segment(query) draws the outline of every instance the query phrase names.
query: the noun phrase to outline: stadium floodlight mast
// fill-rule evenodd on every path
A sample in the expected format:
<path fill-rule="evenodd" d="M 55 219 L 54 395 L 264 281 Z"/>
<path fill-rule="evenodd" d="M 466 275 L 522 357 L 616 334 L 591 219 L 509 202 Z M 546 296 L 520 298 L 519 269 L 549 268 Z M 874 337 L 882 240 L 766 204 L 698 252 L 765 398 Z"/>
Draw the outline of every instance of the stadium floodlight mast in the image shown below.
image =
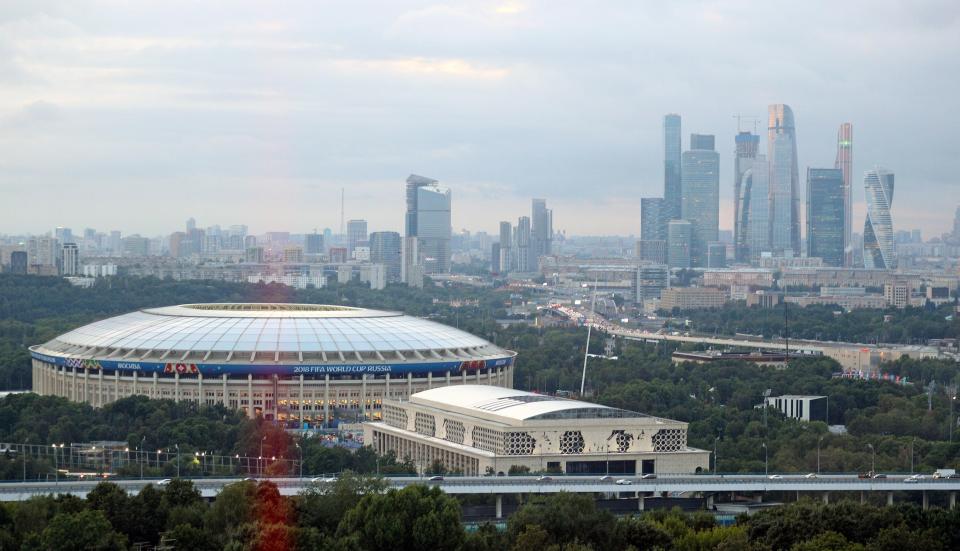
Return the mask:
<path fill-rule="evenodd" d="M 580 394 L 581 398 L 583 397 L 585 390 L 585 381 L 587 365 L 587 361 L 589 356 L 589 349 L 592 326 L 592 318 L 587 316 L 588 333 L 587 336 L 583 366 Z M 598 276 L 595 276 L 590 311 L 590 316 L 594 314 L 597 289 L 597 284 Z"/>

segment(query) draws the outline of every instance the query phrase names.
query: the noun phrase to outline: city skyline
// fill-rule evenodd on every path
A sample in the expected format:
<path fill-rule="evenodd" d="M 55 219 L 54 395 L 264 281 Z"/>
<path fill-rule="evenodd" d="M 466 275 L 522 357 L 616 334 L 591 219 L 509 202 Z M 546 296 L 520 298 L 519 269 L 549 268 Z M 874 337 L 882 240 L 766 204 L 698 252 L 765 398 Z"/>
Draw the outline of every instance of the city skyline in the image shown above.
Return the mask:
<path fill-rule="evenodd" d="M 639 235 L 639 198 L 663 194 L 662 115 L 681 113 L 685 128 L 716 135 L 720 160 L 720 228 L 733 230 L 732 138 L 773 103 L 788 103 L 797 115 L 798 169 L 829 166 L 836 156 L 837 125 L 849 121 L 857 127 L 852 228 L 858 230 L 866 211 L 857 175 L 876 163 L 893 168 L 910 190 L 895 206 L 898 225 L 937 235 L 950 229 L 954 204 L 931 212 L 922 196 L 955 194 L 959 154 L 947 131 L 958 121 L 951 110 L 939 110 L 936 126 L 922 112 L 953 101 L 957 8 L 951 4 L 899 7 L 850 3 L 829 9 L 837 17 L 822 21 L 825 4 L 815 2 L 782 10 L 771 6 L 678 4 L 659 14 L 640 6 L 597 6 L 588 14 L 537 3 L 469 4 L 456 8 L 384 5 L 375 10 L 334 6 L 320 19 L 296 3 L 278 10 L 240 2 L 227 19 L 207 8 L 185 22 L 169 7 L 116 7 L 110 20 L 77 2 L 16 3 L 0 8 L 0 60 L 4 81 L 0 111 L 0 233 L 42 232 L 55 225 L 112 227 L 149 236 L 168 232 L 170 218 L 227 212 L 259 231 L 337 227 L 340 188 L 347 188 L 346 217 L 378 221 L 378 230 L 403 231 L 403 215 L 392 208 L 403 177 L 412 172 L 430 174 L 455 190 L 459 201 L 473 209 L 453 209 L 453 227 L 496 232 L 496 222 L 526 213 L 530 197 L 547 197 L 558 215 L 555 227 L 576 235 Z M 754 72 L 723 71 L 723 62 L 750 50 Z M 786 15 L 797 25 L 774 44 L 764 34 Z M 16 206 L 20 202 L 43 205 L 50 218 Z M 877 74 L 898 74 L 896 81 L 877 87 Z M 678 44 L 672 56 L 654 55 L 665 43 Z M 502 209 L 503 216 L 476 216 Z M 92 214 L 111 223 L 90 223 Z M 840 22 L 860 20 L 855 29 Z"/>

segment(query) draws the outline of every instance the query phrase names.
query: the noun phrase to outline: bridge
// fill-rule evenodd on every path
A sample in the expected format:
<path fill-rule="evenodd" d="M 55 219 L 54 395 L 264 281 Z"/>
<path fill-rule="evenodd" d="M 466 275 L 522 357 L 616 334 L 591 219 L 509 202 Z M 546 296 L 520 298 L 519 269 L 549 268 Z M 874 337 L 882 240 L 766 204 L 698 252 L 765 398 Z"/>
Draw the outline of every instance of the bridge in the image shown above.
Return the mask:
<path fill-rule="evenodd" d="M 772 492 L 801 492 L 828 500 L 831 493 L 858 492 L 862 502 L 870 494 L 885 494 L 888 505 L 893 503 L 893 492 L 921 493 L 924 507 L 928 505 L 928 492 L 941 492 L 947 495 L 949 507 L 956 507 L 956 493 L 960 490 L 960 478 L 913 478 L 909 475 L 890 475 L 886 478 L 861 478 L 852 474 L 825 474 L 812 478 L 802 475 L 777 475 L 773 478 L 763 475 L 730 474 L 726 475 L 662 475 L 654 479 L 617 475 L 607 477 L 593 476 L 558 476 L 549 478 L 533 476 L 514 476 L 448 477 L 441 480 L 408 476 L 384 478 L 388 488 L 399 488 L 419 484 L 439 487 L 449 495 L 496 495 L 499 512 L 500 496 L 512 494 L 542 494 L 564 492 L 594 494 L 630 494 L 639 497 L 639 508 L 643 509 L 643 496 L 698 494 L 709 496 L 721 493 L 762 495 Z M 0 501 L 21 501 L 37 495 L 66 494 L 84 497 L 98 484 L 99 480 L 46 482 L 0 482 Z M 309 478 L 260 478 L 276 484 L 281 495 L 292 496 L 324 482 Z M 240 478 L 188 478 L 204 497 L 213 499 L 227 485 L 245 480 Z M 170 479 L 113 479 L 110 481 L 133 495 L 149 484 L 164 486 Z"/>

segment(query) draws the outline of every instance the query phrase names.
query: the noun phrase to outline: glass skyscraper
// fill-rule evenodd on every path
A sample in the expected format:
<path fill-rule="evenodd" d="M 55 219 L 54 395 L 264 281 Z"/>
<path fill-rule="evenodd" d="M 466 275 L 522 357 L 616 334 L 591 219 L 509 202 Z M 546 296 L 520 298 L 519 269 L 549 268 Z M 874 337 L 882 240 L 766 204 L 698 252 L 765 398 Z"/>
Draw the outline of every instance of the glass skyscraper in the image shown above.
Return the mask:
<path fill-rule="evenodd" d="M 713 148 L 713 136 L 692 134 L 691 139 L 691 150 L 682 153 L 681 177 L 682 201 L 681 218 L 691 223 L 691 239 L 690 254 L 692 266 L 703 267 L 707 265 L 707 244 L 719 240 L 719 155 Z"/>
<path fill-rule="evenodd" d="M 750 214 L 750 210 L 753 203 L 752 190 L 752 182 L 748 182 L 745 176 L 749 170 L 752 176 L 752 170 L 756 163 L 759 147 L 760 137 L 750 132 L 740 132 L 735 136 L 734 187 L 734 231 L 735 257 L 738 262 L 749 262 L 751 255 L 748 241 Z M 767 201 L 766 194 L 762 200 Z"/>
<path fill-rule="evenodd" d="M 640 237 L 642 241 L 661 240 L 665 240 L 666 236 L 664 231 L 666 228 L 666 224 L 663 220 L 664 199 L 660 198 L 641 198 L 641 228 Z"/>
<path fill-rule="evenodd" d="M 864 181 L 867 209 L 867 213 L 864 226 L 863 245 L 863 255 L 864 267 L 870 269 L 894 269 L 897 265 L 892 219 L 890 211 L 892 203 L 894 188 L 894 173 L 879 167 L 865 173 Z"/>
<path fill-rule="evenodd" d="M 793 112 L 789 106 L 782 104 L 775 104 L 768 107 L 768 143 L 769 175 L 768 180 L 770 199 L 770 236 L 771 246 L 774 252 L 799 254 L 801 250 L 800 244 L 799 197 L 799 178 L 795 126 Z"/>
<path fill-rule="evenodd" d="M 853 264 L 852 229 L 852 138 L 852 123 L 842 123 L 838 129 L 837 152 L 834 168 L 841 170 L 843 175 L 844 213 L 844 265 L 850 268 Z"/>
<path fill-rule="evenodd" d="M 686 220 L 678 219 L 669 221 L 668 227 L 667 261 L 669 268 L 691 268 L 691 246 L 692 226 L 690 222 Z"/>
<path fill-rule="evenodd" d="M 546 208 L 546 203 L 545 199 L 536 199 L 532 199 L 531 234 L 531 238 L 533 250 L 533 254 L 537 257 L 545 255 L 550 255 L 552 251 L 553 228 L 552 223 L 552 210 Z"/>
<path fill-rule="evenodd" d="M 826 266 L 840 267 L 844 265 L 844 247 L 845 211 L 843 171 L 838 169 L 807 168 L 807 198 L 806 209 L 807 223 L 806 228 L 808 256 L 821 258 Z"/>
<path fill-rule="evenodd" d="M 451 253 L 450 249 L 451 229 L 451 193 L 448 188 L 440 186 L 439 181 L 412 174 L 406 181 L 406 212 L 405 227 L 406 237 L 417 237 L 418 262 L 422 265 L 426 274 L 442 274 L 450 272 Z"/>
<path fill-rule="evenodd" d="M 669 114 L 664 117 L 663 127 L 664 137 L 664 206 L 662 220 L 664 228 L 669 220 L 680 218 L 682 210 L 681 169 L 682 138 L 681 131 L 681 117 L 677 114 Z"/>

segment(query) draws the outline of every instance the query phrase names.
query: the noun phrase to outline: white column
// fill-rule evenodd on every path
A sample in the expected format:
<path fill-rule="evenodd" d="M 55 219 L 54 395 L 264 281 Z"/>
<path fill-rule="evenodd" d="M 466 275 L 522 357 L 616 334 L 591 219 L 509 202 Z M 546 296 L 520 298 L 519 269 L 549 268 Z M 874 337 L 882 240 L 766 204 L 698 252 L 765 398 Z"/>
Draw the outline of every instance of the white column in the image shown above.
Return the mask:
<path fill-rule="evenodd" d="M 248 374 L 248 417 L 255 418 L 255 414 L 253 400 L 252 374 Z"/>
<path fill-rule="evenodd" d="M 199 395 L 197 400 L 198 406 L 203 406 L 205 402 L 205 399 L 203 385 L 203 374 L 198 372 L 198 393 Z"/>
<path fill-rule="evenodd" d="M 180 376 L 179 372 L 175 372 L 175 380 L 174 397 L 174 401 L 179 404 L 180 398 L 180 388 L 179 384 L 180 380 Z"/>
<path fill-rule="evenodd" d="M 367 373 L 362 374 L 361 388 L 361 392 L 360 407 L 362 416 L 366 419 L 366 407 L 367 385 Z"/>
<path fill-rule="evenodd" d="M 330 378 L 329 374 L 325 374 L 324 397 L 324 417 L 323 426 L 326 427 L 329 421 L 330 403 Z"/>
<path fill-rule="evenodd" d="M 304 427 L 303 426 L 304 420 L 304 377 L 302 372 L 299 377 L 299 394 L 298 398 L 299 404 L 299 418 L 300 428 Z"/>
<path fill-rule="evenodd" d="M 221 403 L 225 408 L 228 407 L 228 385 L 227 381 L 228 377 L 227 374 L 222 374 L 222 398 Z"/>

